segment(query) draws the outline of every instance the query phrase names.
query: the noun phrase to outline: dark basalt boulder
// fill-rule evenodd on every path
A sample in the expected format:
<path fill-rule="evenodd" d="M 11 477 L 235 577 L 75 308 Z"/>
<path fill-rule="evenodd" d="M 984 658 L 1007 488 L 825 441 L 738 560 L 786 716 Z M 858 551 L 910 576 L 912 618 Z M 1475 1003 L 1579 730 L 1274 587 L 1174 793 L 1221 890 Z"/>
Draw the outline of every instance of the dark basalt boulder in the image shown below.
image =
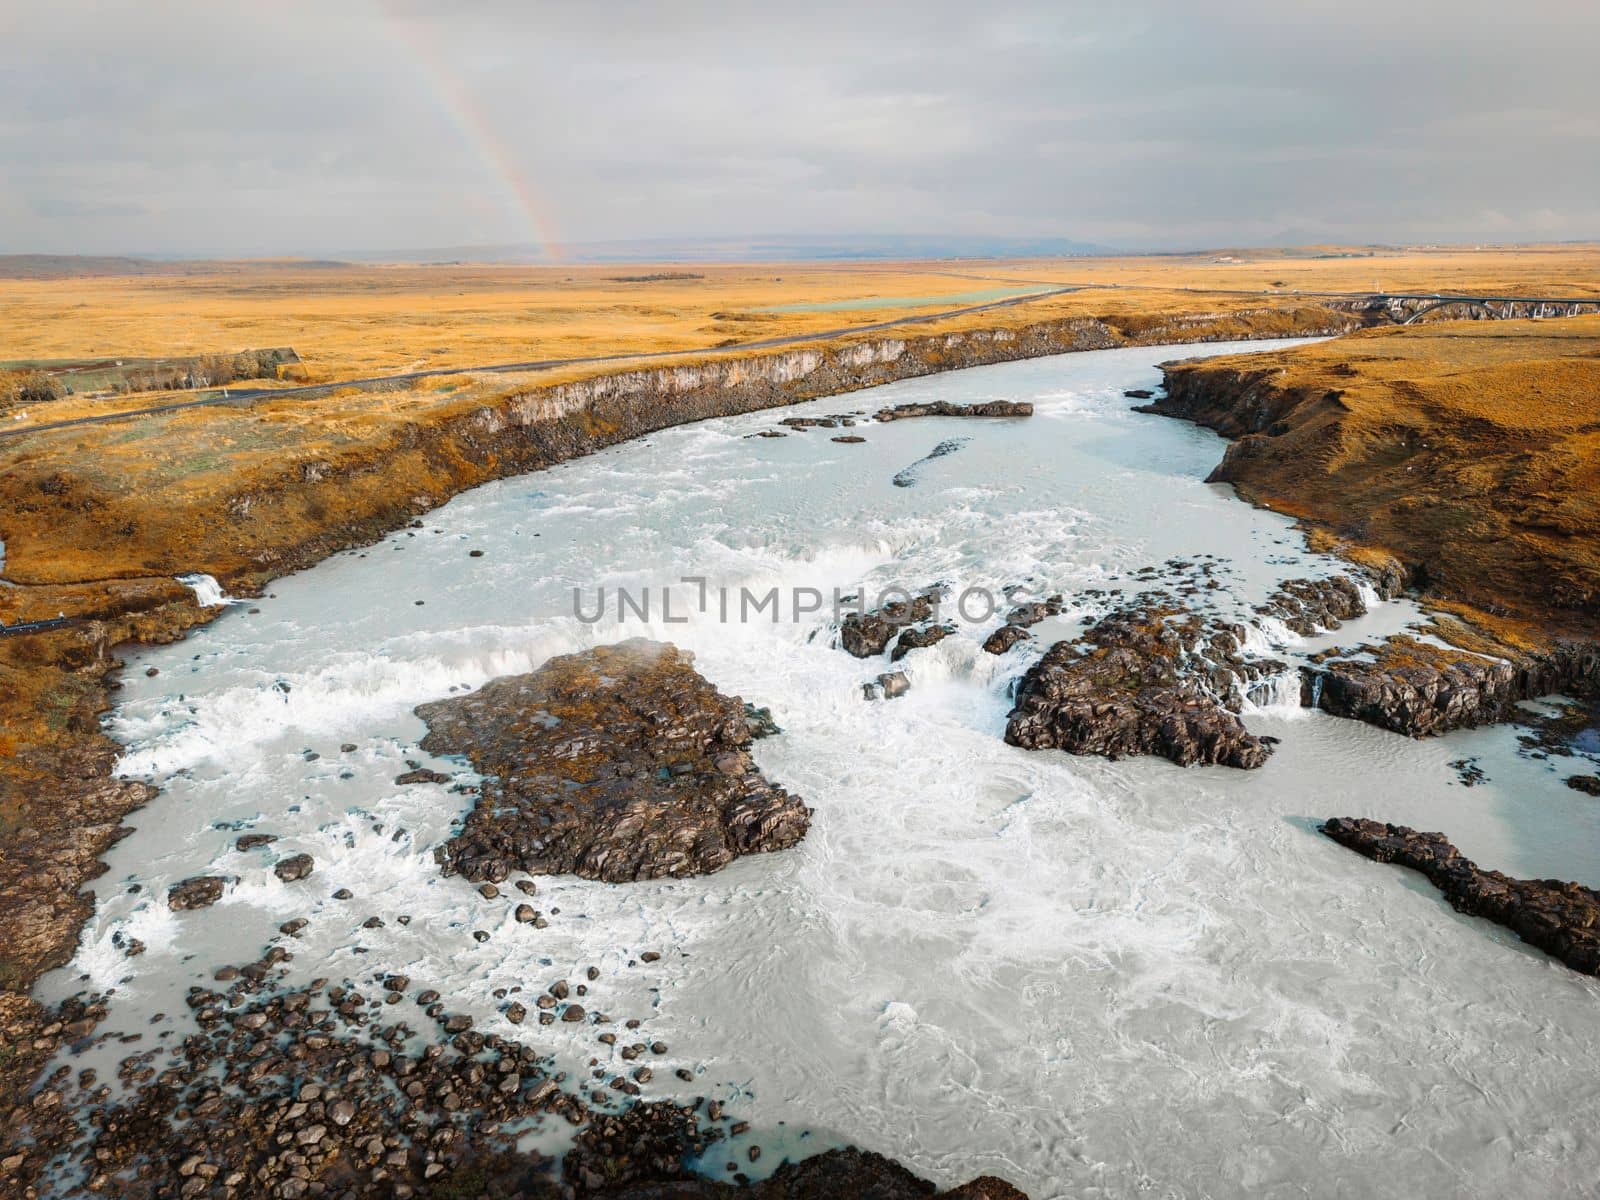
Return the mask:
<path fill-rule="evenodd" d="M 897 698 L 907 693 L 910 689 L 910 681 L 903 671 L 879 674 L 874 681 L 863 685 L 863 695 L 866 700 L 890 699 Z"/>
<path fill-rule="evenodd" d="M 892 662 L 898 662 L 912 650 L 926 647 L 936 644 L 954 632 L 953 626 L 945 625 L 931 625 L 921 628 L 908 628 L 901 633 L 892 650 L 890 656 Z"/>
<path fill-rule="evenodd" d="M 417 768 L 395 777 L 394 783 L 399 786 L 405 786 L 423 783 L 443 784 L 451 781 L 451 775 L 425 768 Z"/>
<path fill-rule="evenodd" d="M 308 877 L 314 870 L 314 858 L 308 853 L 299 853 L 280 860 L 274 867 L 274 872 L 279 879 L 289 883 Z"/>
<path fill-rule="evenodd" d="M 487 779 L 460 832 L 435 852 L 446 873 L 459 873 L 475 882 L 502 882 L 513 869 L 545 874 L 569 873 L 610 882 L 712 873 L 741 855 L 796 845 L 808 828 L 811 809 L 762 776 L 746 752 L 761 716 L 752 717 L 738 698 L 724 695 L 692 669 L 692 655 L 667 644 L 635 639 L 551 660 L 534 673 L 495 680 L 469 695 L 426 704 L 416 710 L 431 729 L 421 746 L 431 753 L 464 754 Z"/>
<path fill-rule="evenodd" d="M 1600 776 L 1591 774 L 1587 775 L 1579 775 L 1567 776 L 1565 783 L 1567 787 L 1591 796 L 1600 796 Z"/>
<path fill-rule="evenodd" d="M 1302 695 L 1321 710 L 1417 738 L 1501 721 L 1521 694 L 1514 665 L 1510 662 L 1439 647 L 1407 637 L 1394 637 L 1382 644 L 1371 659 L 1332 660 L 1307 670 Z"/>
<path fill-rule="evenodd" d="M 919 471 L 925 464 L 958 452 L 971 439 L 963 438 L 954 438 L 941 441 L 926 455 L 893 476 L 891 482 L 893 486 L 907 488 L 915 486 L 918 480 Z"/>
<path fill-rule="evenodd" d="M 1463 856 L 1440 832 L 1424 832 L 1367 819 L 1331 818 L 1320 829 L 1329 838 L 1378 862 L 1393 862 L 1422 872 L 1457 911 L 1486 918 L 1513 930 L 1522 940 L 1555 957 L 1578 972 L 1600 975 L 1600 892 L 1572 882 L 1514 879 L 1496 871 L 1484 871 Z"/>
<path fill-rule="evenodd" d="M 169 888 L 167 899 L 170 909 L 177 911 L 191 910 L 208 907 L 221 898 L 227 884 L 232 881 L 232 877 L 212 876 L 197 876 L 180 881 Z"/>
<path fill-rule="evenodd" d="M 963 405 L 944 401 L 906 404 L 880 409 L 873 418 L 880 422 L 928 417 L 1028 417 L 1033 415 L 1033 405 L 1028 402 L 1020 402 L 998 400 Z"/>
<path fill-rule="evenodd" d="M 1019 642 L 1031 639 L 1031 635 L 1021 626 L 1009 623 L 992 632 L 982 645 L 982 649 L 990 654 L 999 655 L 1005 653 Z"/>
<path fill-rule="evenodd" d="M 1173 606 L 1158 603 L 1113 612 L 1086 631 L 1078 642 L 1058 641 L 1022 678 L 1004 736 L 1007 743 L 1029 749 L 1057 748 L 1076 754 L 1098 754 L 1114 759 L 1137 754 L 1159 755 L 1181 765 L 1201 763 L 1253 768 L 1263 765 L 1271 753 L 1271 741 L 1251 734 L 1228 705 L 1238 706 L 1248 682 L 1282 666 L 1271 662 L 1247 662 L 1238 656 L 1238 636 Z"/>
<path fill-rule="evenodd" d="M 891 602 L 872 612 L 849 612 L 841 622 L 840 633 L 841 644 L 848 653 L 860 659 L 883 653 L 897 632 L 909 626 L 929 621 L 935 613 L 940 594 L 937 587 L 906 600 Z"/>
<path fill-rule="evenodd" d="M 1055 594 L 1042 601 L 1029 602 L 1014 607 L 1007 617 L 1008 624 L 1027 628 L 1037 624 L 1048 618 L 1058 616 L 1064 611 L 1065 603 L 1063 594 Z"/>

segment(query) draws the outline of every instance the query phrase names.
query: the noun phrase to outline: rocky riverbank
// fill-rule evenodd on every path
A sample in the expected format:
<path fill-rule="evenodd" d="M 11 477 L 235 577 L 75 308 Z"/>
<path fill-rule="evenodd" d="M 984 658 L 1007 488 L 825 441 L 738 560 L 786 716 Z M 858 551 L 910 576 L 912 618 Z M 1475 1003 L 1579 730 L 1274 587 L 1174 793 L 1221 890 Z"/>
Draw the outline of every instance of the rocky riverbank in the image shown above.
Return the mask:
<path fill-rule="evenodd" d="M 570 874 L 613 882 L 705 874 L 721 869 L 739 855 L 784 849 L 799 843 L 809 825 L 811 809 L 763 777 L 747 751 L 754 735 L 769 727 L 737 698 L 725 696 L 692 669 L 692 655 L 667 644 L 635 639 L 551 660 L 534 673 L 497 679 L 467 695 L 424 705 L 416 710 L 430 728 L 421 748 L 434 754 L 464 754 L 486 780 L 461 830 L 437 851 L 444 870 L 476 882 L 501 883 L 514 869 L 537 874 Z"/>
<path fill-rule="evenodd" d="M 1590 695 L 1600 682 L 1600 506 L 1592 480 L 1599 467 L 1592 398 L 1600 384 L 1600 323 L 1581 320 L 1475 326 L 1470 340 L 1448 324 L 1381 330 L 1268 355 L 1168 364 L 1165 394 L 1140 410 L 1194 420 L 1232 439 L 1211 480 L 1232 483 L 1245 498 L 1303 520 L 1324 543 L 1407 584 L 1439 610 L 1434 629 L 1450 646 L 1401 637 L 1306 673 L 1306 703 L 1414 736 L 1507 719 L 1516 701 L 1556 691 Z"/>
<path fill-rule="evenodd" d="M 1332 818 L 1321 827 L 1324 835 L 1378 862 L 1394 862 L 1421 872 L 1440 890 L 1455 910 L 1490 920 L 1514 931 L 1520 938 L 1584 974 L 1600 974 L 1600 893 L 1579 884 L 1554 880 L 1523 880 L 1484 870 L 1466 858 L 1440 833 L 1420 833 L 1407 827 L 1354 818 Z"/>

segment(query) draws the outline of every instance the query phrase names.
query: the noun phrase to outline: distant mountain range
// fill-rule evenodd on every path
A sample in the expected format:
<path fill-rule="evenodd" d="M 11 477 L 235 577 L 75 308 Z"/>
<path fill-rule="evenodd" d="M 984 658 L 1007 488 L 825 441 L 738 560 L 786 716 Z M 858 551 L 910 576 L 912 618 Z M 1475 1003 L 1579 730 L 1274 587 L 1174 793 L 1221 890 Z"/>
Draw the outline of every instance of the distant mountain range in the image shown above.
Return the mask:
<path fill-rule="evenodd" d="M 455 262 L 711 262 L 1046 257 L 1086 256 L 1115 252 L 1104 246 L 1057 237 L 1007 237 L 861 234 L 857 235 L 779 235 L 744 237 L 660 238 L 583 242 L 560 246 L 552 252 L 531 244 L 475 245 L 376 252 L 357 252 L 341 256 L 356 261 Z"/>

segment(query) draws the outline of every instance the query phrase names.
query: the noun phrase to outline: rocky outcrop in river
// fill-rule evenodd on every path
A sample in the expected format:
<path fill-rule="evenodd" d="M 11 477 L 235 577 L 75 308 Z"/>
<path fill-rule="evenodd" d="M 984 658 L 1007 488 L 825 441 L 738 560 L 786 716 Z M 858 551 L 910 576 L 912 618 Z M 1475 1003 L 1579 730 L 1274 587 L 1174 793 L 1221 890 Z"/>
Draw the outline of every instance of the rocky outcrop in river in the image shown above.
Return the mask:
<path fill-rule="evenodd" d="M 426 704 L 416 710 L 430 728 L 421 746 L 431 753 L 464 754 L 488 778 L 463 828 L 437 852 L 446 872 L 498 884 L 514 869 L 547 874 L 569 873 L 612 882 L 710 873 L 741 855 L 793 847 L 807 831 L 811 809 L 762 776 L 747 751 L 759 722 L 738 699 L 723 694 L 691 668 L 692 655 L 666 644 L 636 639 L 552 659 L 534 673 L 497 679 L 469 695 Z"/>
<path fill-rule="evenodd" d="M 983 417 L 990 418 L 1003 417 L 1012 418 L 1033 416 L 1034 407 L 1030 402 L 997 400 L 967 404 L 961 404 L 944 401 L 911 403 L 879 409 L 874 415 L 875 420 L 882 422 L 929 417 L 953 417 L 960 418 Z"/>
<path fill-rule="evenodd" d="M 1364 656 L 1326 659 L 1316 666 L 1304 668 L 1303 703 L 1327 712 L 1419 738 L 1511 719 L 1518 701 L 1565 691 L 1588 693 L 1600 668 L 1600 648 L 1586 644 L 1565 644 L 1544 653 L 1530 653 L 1499 646 L 1505 656 L 1472 653 L 1398 634 L 1376 647 L 1363 647 Z"/>
<path fill-rule="evenodd" d="M 1489 919 L 1512 930 L 1526 942 L 1555 957 L 1573 969 L 1586 974 L 1600 974 L 1600 892 L 1569 881 L 1514 879 L 1496 871 L 1484 871 L 1462 855 L 1441 833 L 1421 833 L 1406 827 L 1358 818 L 1332 818 L 1321 827 L 1324 835 L 1378 862 L 1392 862 L 1418 870 L 1434 884 L 1457 911 Z"/>
<path fill-rule="evenodd" d="M 891 601 L 873 610 L 851 612 L 845 615 L 840 626 L 840 641 L 843 648 L 854 657 L 866 658 L 882 654 L 897 634 L 910 633 L 934 619 L 942 594 L 941 588 L 935 587 L 903 600 Z"/>
<path fill-rule="evenodd" d="M 1004 736 L 1007 743 L 1029 749 L 1053 748 L 1114 758 L 1144 754 L 1159 755 L 1181 765 L 1204 763 L 1246 768 L 1260 767 L 1271 754 L 1271 740 L 1250 734 L 1235 713 L 1249 682 L 1283 670 L 1283 663 L 1241 658 L 1239 632 L 1200 618 L 1167 601 L 1156 600 L 1114 611 L 1089 628 L 1078 641 L 1059 641 L 1022 678 Z"/>

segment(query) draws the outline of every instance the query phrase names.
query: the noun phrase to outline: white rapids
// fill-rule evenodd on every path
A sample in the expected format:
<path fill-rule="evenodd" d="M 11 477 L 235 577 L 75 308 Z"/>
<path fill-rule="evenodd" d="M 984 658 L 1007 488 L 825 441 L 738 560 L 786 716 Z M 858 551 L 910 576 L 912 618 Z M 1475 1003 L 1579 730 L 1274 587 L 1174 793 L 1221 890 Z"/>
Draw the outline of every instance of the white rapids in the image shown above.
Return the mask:
<path fill-rule="evenodd" d="M 1223 449 L 1209 431 L 1131 410 L 1122 389 L 1157 385 L 1159 360 L 1248 349 L 1242 345 L 1097 352 L 953 373 L 773 412 L 702 422 L 464 495 L 382 542 L 278 582 L 255 614 L 239 605 L 180 643 L 134 654 L 110 729 L 127 746 L 123 769 L 164 789 L 112 852 L 77 959 L 40 985 L 46 999 L 115 987 L 108 1026 L 177 1041 L 188 1028 L 183 993 L 221 964 L 256 959 L 288 917 L 309 916 L 290 979 L 403 971 L 490 1030 L 527 1037 L 577 1069 L 602 1047 L 572 1027 L 513 1029 L 491 991 L 602 970 L 591 1001 L 672 1047 L 647 1095 L 723 1098 L 759 1142 L 767 1170 L 789 1153 L 853 1140 L 946 1184 L 994 1172 L 1034 1196 L 1548 1196 L 1589 1188 L 1600 1172 L 1600 988 L 1492 925 L 1455 914 L 1419 876 L 1363 859 L 1317 835 L 1314 822 L 1333 815 L 1371 816 L 1445 832 L 1472 858 L 1510 873 L 1600 881 L 1600 803 L 1562 787 L 1563 763 L 1519 756 L 1515 730 L 1500 728 L 1418 742 L 1297 708 L 1289 674 L 1261 689 L 1244 719 L 1283 742 L 1259 772 L 1023 752 L 1001 742 L 1010 685 L 1045 645 L 1146 584 L 1129 573 L 1176 558 L 1214 562 L 1216 611 L 1246 616 L 1284 578 L 1339 569 L 1309 552 L 1290 522 L 1201 482 Z M 763 770 L 816 807 L 812 831 L 796 850 L 744 859 L 710 878 L 616 886 L 565 878 L 539 881 L 549 929 L 533 931 L 431 861 L 465 801 L 442 785 L 395 786 L 408 758 L 458 774 L 463 764 L 420 755 L 413 707 L 581 647 L 640 633 L 685 645 L 720 688 L 771 708 L 784 733 L 756 746 Z M 868 703 L 860 685 L 888 667 L 836 649 L 827 612 L 737 622 L 695 612 L 685 575 L 736 588 L 976 587 L 1065 593 L 1069 610 L 1003 658 L 978 649 L 997 617 L 908 656 L 909 695 Z M 865 445 L 836 444 L 827 429 L 751 440 L 785 416 L 852 412 L 914 400 L 1032 399 L 1033 419 L 858 423 Z M 1251 649 L 1281 659 L 1406 625 L 1418 614 L 1401 601 L 1315 640 L 1260 622 Z M 675 623 L 576 619 L 601 588 L 673 588 Z M 240 879 L 214 908 L 174 915 L 163 902 L 172 881 L 208 871 Z M 303 849 L 317 861 L 308 881 L 280 883 L 271 863 Z M 966 444 L 919 466 L 914 487 L 892 487 L 892 476 L 956 437 Z M 233 850 L 242 829 L 280 835 L 267 850 Z M 1464 788 L 1450 763 L 1470 757 L 1489 781 Z M 130 959 L 117 946 L 131 935 L 149 948 Z"/>

